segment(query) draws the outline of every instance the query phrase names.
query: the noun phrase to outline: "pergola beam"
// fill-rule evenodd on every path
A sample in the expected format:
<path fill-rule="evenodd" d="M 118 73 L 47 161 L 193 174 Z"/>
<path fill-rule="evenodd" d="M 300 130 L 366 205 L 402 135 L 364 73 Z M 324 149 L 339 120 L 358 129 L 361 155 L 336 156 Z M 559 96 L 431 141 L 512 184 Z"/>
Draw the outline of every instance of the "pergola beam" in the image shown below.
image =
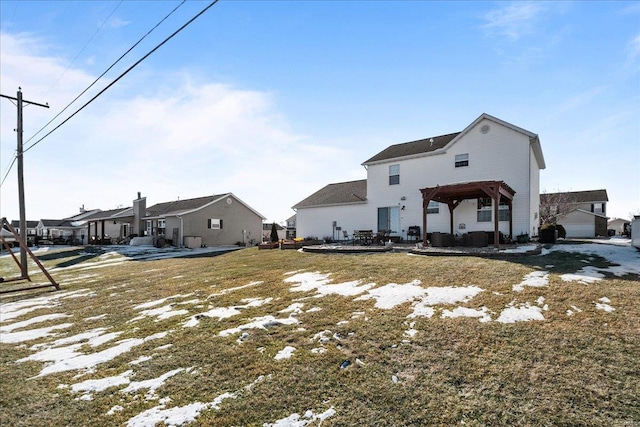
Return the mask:
<path fill-rule="evenodd" d="M 454 227 L 453 214 L 456 207 L 464 200 L 485 197 L 489 197 L 493 200 L 494 245 L 499 247 L 499 205 L 502 198 L 507 202 L 509 209 L 509 231 L 511 235 L 513 234 L 512 215 L 512 203 L 515 192 L 512 188 L 502 181 L 477 181 L 466 183 L 445 185 L 421 189 L 423 200 L 423 242 L 426 243 L 427 239 L 427 208 L 430 201 L 434 200 L 448 205 L 450 214 L 450 230 L 452 235 Z"/>

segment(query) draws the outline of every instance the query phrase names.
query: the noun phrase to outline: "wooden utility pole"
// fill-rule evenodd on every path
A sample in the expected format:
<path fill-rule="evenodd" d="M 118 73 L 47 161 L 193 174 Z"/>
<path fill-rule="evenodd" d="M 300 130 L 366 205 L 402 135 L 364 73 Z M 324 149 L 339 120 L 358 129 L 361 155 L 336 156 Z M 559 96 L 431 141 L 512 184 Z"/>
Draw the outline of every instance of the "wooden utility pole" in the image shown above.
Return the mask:
<path fill-rule="evenodd" d="M 27 229 L 25 207 L 24 180 L 23 155 L 23 104 L 41 106 L 39 107 L 49 108 L 48 104 L 40 104 L 35 102 L 23 100 L 22 95 L 21 88 L 18 89 L 16 98 L 0 94 L 1 97 L 16 101 L 17 109 L 17 147 L 16 158 L 17 162 L 18 184 L 19 210 L 20 217 L 19 222 L 20 236 L 22 243 L 20 253 L 21 273 L 23 277 L 28 278 L 27 253 L 26 249 L 27 245 Z"/>

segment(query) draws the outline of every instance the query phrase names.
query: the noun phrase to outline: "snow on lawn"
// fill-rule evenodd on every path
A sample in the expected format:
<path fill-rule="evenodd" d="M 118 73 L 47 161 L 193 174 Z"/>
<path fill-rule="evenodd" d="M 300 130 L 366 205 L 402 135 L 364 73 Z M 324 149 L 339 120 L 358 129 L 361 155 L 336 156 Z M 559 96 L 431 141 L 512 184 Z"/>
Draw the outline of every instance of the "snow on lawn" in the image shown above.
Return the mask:
<path fill-rule="evenodd" d="M 611 240 L 597 241 L 600 243 L 572 244 L 567 244 L 555 245 L 548 249 L 542 250 L 542 255 L 557 251 L 586 254 L 587 255 L 596 255 L 604 258 L 611 263 L 616 265 L 602 268 L 594 267 L 586 272 L 588 277 L 593 272 L 609 273 L 619 277 L 628 274 L 635 274 L 640 275 L 640 252 L 630 245 L 630 240 L 626 239 L 609 239 Z"/>
<path fill-rule="evenodd" d="M 475 318 L 479 318 L 479 321 L 484 323 L 491 321 L 491 317 L 488 308 L 483 306 L 479 309 L 474 309 L 463 307 L 457 307 L 452 311 L 445 309 L 442 312 L 441 317 L 444 318 L 469 317 Z"/>
<path fill-rule="evenodd" d="M 15 332 L 0 333 L 0 343 L 9 344 L 33 340 L 49 336 L 54 335 L 54 331 L 71 327 L 73 323 L 66 323 L 62 324 Z"/>
<path fill-rule="evenodd" d="M 542 314 L 542 308 L 538 306 L 532 306 L 529 302 L 516 305 L 512 302 L 507 308 L 502 311 L 500 315 L 496 320 L 497 322 L 504 323 L 513 323 L 522 321 L 541 320 L 545 320 Z"/>
<path fill-rule="evenodd" d="M 543 287 L 548 285 L 549 281 L 549 273 L 546 271 L 533 271 L 525 276 L 522 282 L 516 285 L 513 285 L 513 291 L 518 292 L 523 291 L 525 286 L 536 287 Z"/>
<path fill-rule="evenodd" d="M 318 296 L 322 296 L 332 294 L 336 294 L 344 296 L 353 296 L 358 295 L 373 287 L 375 284 L 366 284 L 362 285 L 360 280 L 336 284 L 331 284 L 330 274 L 321 274 L 318 272 L 306 272 L 304 273 L 299 273 L 285 279 L 284 283 L 293 283 L 297 284 L 290 289 L 293 292 L 300 292 L 316 290 Z"/>
<path fill-rule="evenodd" d="M 286 359 L 291 358 L 293 354 L 296 350 L 296 348 L 291 346 L 286 346 L 283 350 L 279 351 L 274 358 L 276 360 Z"/>
<path fill-rule="evenodd" d="M 255 318 L 250 322 L 239 326 L 235 328 L 225 329 L 227 330 L 220 331 L 218 335 L 224 337 L 241 332 L 248 329 L 261 329 L 265 330 L 269 327 L 284 325 L 289 325 L 298 324 L 299 322 L 296 318 L 292 317 L 278 319 L 273 316 L 269 315 L 263 317 Z"/>
<path fill-rule="evenodd" d="M 64 292 L 56 292 L 46 296 L 11 302 L 0 304 L 0 322 L 5 322 L 16 318 L 28 313 L 41 309 L 50 308 L 54 308 L 60 305 L 59 299 L 72 298 L 76 296 L 92 295 L 92 292 L 86 289 L 79 289 L 79 290 Z"/>
<path fill-rule="evenodd" d="M 579 270 L 575 273 L 571 274 L 571 273 L 561 275 L 560 277 L 563 281 L 570 282 L 576 282 L 584 284 L 588 284 L 596 282 L 601 280 L 605 277 L 604 274 L 600 273 L 598 268 L 591 266 L 585 266 Z"/>
<path fill-rule="evenodd" d="M 53 313 L 55 314 L 50 314 L 38 316 L 32 318 L 24 321 L 18 322 L 3 326 L 0 326 L 0 333 L 10 332 L 16 329 L 20 329 L 35 323 L 39 323 L 43 322 L 62 318 L 71 317 L 70 315 L 59 313 Z"/>
<path fill-rule="evenodd" d="M 213 318 L 216 317 L 220 320 L 240 314 L 242 309 L 254 307 L 259 307 L 273 301 L 272 296 L 264 299 L 254 298 L 247 298 L 240 301 L 247 304 L 229 307 L 214 307 L 205 312 L 200 313 L 191 317 L 188 321 L 184 323 L 183 327 L 194 327 L 198 325 L 200 320 L 205 317 Z"/>
<path fill-rule="evenodd" d="M 324 420 L 333 416 L 337 413 L 333 407 L 332 407 L 323 413 L 317 414 L 310 410 L 306 411 L 301 417 L 299 414 L 295 413 L 285 418 L 278 420 L 274 423 L 264 423 L 262 427 L 305 427 L 316 421 L 319 421 L 318 425 L 321 425 Z"/>
<path fill-rule="evenodd" d="M 605 297 L 603 297 L 599 299 L 600 303 L 595 303 L 596 309 L 601 310 L 608 312 L 612 312 L 616 310 L 611 306 L 608 304 L 611 302 L 609 298 Z"/>
<path fill-rule="evenodd" d="M 132 338 L 121 340 L 111 347 L 95 353 L 85 354 L 77 352 L 84 345 L 80 343 L 72 344 L 65 347 L 53 347 L 44 349 L 24 358 L 18 360 L 17 362 L 34 361 L 39 361 L 48 362 L 37 376 L 40 377 L 54 373 L 75 370 L 86 370 L 93 371 L 97 365 L 113 360 L 116 357 L 129 351 L 133 348 L 149 341 L 162 338 L 168 334 L 168 332 L 161 332 L 149 336 L 145 338 Z"/>
<path fill-rule="evenodd" d="M 127 427 L 153 427 L 162 422 L 167 425 L 181 425 L 193 422 L 203 410 L 210 409 L 218 409 L 224 400 L 230 398 L 236 398 L 236 395 L 228 392 L 218 396 L 211 402 L 201 403 L 203 402 L 196 402 L 179 407 L 175 407 L 166 409 L 166 405 L 162 404 L 147 410 L 135 416 L 127 421 Z"/>

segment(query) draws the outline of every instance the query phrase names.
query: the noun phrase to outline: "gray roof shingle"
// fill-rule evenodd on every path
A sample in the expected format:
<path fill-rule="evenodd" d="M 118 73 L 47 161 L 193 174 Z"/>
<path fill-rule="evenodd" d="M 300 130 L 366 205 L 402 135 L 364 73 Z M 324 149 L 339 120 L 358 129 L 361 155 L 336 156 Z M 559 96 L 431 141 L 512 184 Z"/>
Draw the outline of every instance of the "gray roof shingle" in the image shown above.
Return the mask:
<path fill-rule="evenodd" d="M 608 202 L 608 198 L 607 194 L 606 189 L 599 189 L 597 190 L 578 191 L 570 192 L 548 193 L 544 193 L 540 195 L 541 203 L 545 203 L 547 199 L 556 197 L 560 195 L 567 195 L 567 202 L 572 203 L 606 202 Z"/>
<path fill-rule="evenodd" d="M 367 184 L 366 180 L 361 180 L 338 183 L 329 184 L 293 206 L 294 209 L 329 205 L 344 204 L 349 204 L 365 202 L 367 194 Z"/>
<path fill-rule="evenodd" d="M 459 132 L 408 142 L 392 145 L 372 157 L 362 164 L 365 165 L 370 163 L 403 157 L 421 154 L 431 152 L 444 147 L 461 133 Z"/>

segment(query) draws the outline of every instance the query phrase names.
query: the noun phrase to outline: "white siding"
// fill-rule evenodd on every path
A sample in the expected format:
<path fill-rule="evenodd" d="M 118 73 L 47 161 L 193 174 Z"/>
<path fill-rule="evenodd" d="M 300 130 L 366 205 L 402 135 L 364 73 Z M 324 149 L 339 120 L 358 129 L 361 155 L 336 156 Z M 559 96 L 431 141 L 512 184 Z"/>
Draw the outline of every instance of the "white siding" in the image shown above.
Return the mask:
<path fill-rule="evenodd" d="M 580 211 L 574 211 L 562 217 L 563 218 L 557 222 L 561 225 L 565 228 L 567 238 L 591 238 L 595 237 L 595 216 L 589 213 Z"/>
<path fill-rule="evenodd" d="M 372 214 L 371 210 L 367 204 L 356 204 L 354 205 L 345 205 L 336 207 L 301 208 L 297 210 L 296 217 L 297 226 L 296 235 L 301 238 L 314 237 L 321 239 L 325 237 L 333 237 L 333 221 L 337 221 L 337 226 L 347 231 L 350 237 L 355 229 L 375 229 L 376 217 L 377 213 Z M 336 233 L 335 239 L 343 238 Z"/>
<path fill-rule="evenodd" d="M 376 227 L 375 217 L 378 207 L 398 205 L 406 207 L 402 212 L 401 224 L 404 231 L 410 225 L 422 225 L 422 205 L 421 188 L 481 180 L 502 180 L 516 191 L 513 202 L 513 233 L 518 234 L 525 231 L 531 233 L 534 227 L 533 218 L 538 206 L 535 200 L 539 199 L 538 188 L 539 172 L 530 148 L 529 137 L 489 120 L 482 120 L 444 153 L 410 159 L 400 162 L 396 161 L 368 166 L 368 203 L 374 217 L 370 227 Z M 477 204 L 475 200 L 466 200 L 454 210 L 454 232 L 464 232 L 477 230 L 490 231 L 494 229 L 493 222 L 477 222 Z M 449 214 L 447 205 L 440 205 L 440 214 L 430 214 L 427 219 L 428 231 L 449 231 Z M 388 164 L 400 163 L 400 185 L 388 185 Z M 469 153 L 469 166 L 455 168 L 455 154 Z M 508 220 L 499 223 L 499 230 L 508 235 L 509 229 Z M 487 134 L 482 134 L 479 130 L 483 124 L 488 124 L 491 128 Z M 464 224 L 465 228 L 460 230 L 460 224 Z"/>

